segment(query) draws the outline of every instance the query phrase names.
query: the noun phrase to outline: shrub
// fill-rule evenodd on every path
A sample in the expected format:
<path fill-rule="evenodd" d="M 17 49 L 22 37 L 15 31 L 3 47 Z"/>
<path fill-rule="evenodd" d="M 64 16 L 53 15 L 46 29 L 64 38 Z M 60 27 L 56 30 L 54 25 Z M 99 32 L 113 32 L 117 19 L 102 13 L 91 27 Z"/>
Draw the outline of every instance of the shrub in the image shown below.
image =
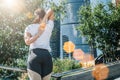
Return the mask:
<path fill-rule="evenodd" d="M 56 73 L 62 72 L 74 69 L 79 68 L 81 67 L 79 63 L 74 60 L 65 58 L 66 59 L 60 60 L 62 59 L 53 59 L 53 72 Z"/>

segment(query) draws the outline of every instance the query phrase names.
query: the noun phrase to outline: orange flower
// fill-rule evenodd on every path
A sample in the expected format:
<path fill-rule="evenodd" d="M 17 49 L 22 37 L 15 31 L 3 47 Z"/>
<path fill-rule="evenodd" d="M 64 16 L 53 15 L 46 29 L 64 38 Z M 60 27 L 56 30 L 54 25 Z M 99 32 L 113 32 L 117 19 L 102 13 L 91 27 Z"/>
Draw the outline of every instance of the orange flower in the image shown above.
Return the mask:
<path fill-rule="evenodd" d="M 63 48 L 65 51 L 65 52 L 70 53 L 74 51 L 75 47 L 74 43 L 70 41 L 66 42 L 65 41 Z"/>

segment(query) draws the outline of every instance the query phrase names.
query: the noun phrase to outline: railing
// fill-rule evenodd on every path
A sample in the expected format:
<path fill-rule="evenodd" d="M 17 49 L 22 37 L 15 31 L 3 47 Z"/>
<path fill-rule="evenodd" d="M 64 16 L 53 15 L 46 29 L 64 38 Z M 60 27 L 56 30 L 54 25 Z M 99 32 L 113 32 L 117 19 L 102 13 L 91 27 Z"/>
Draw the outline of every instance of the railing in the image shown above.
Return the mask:
<path fill-rule="evenodd" d="M 94 79 L 91 73 L 92 73 L 92 71 L 93 67 L 89 68 L 86 68 L 76 69 L 64 72 L 60 73 L 52 74 L 52 78 L 54 78 L 54 80 L 94 80 Z M 111 62 L 113 63 L 106 64 L 109 70 L 109 74 L 107 79 L 105 80 L 112 80 L 118 77 L 120 77 L 120 61 L 115 61 L 117 62 Z M 28 71 L 26 69 L 22 69 L 13 67 L 8 67 L 0 65 L 1 70 L 2 69 L 5 69 L 15 71 L 26 73 Z M 11 75 L 9 77 L 13 76 L 15 75 Z"/>
<path fill-rule="evenodd" d="M 0 68 L 3 69 L 14 71 L 23 72 L 21 73 L 26 73 L 27 71 L 27 69 L 23 69 L 15 67 L 12 67 L 0 65 Z M 10 75 L 5 77 L 4 80 L 9 80 L 9 78 L 16 76 L 14 74 L 10 74 Z"/>
<path fill-rule="evenodd" d="M 2 69 L 5 69 L 14 71 L 23 72 L 27 72 L 27 70 L 26 69 L 22 69 L 15 67 L 11 67 L 0 65 L 1 70 Z"/>
<path fill-rule="evenodd" d="M 54 79 L 57 80 L 94 80 L 93 75 L 92 77 L 92 72 L 93 68 L 87 68 L 85 69 L 77 69 L 65 72 L 53 74 L 52 77 L 56 78 Z M 112 63 L 106 64 L 108 69 L 109 69 L 109 74 L 107 79 L 105 80 L 113 80 L 118 77 L 120 77 L 120 61 L 117 61 Z"/>

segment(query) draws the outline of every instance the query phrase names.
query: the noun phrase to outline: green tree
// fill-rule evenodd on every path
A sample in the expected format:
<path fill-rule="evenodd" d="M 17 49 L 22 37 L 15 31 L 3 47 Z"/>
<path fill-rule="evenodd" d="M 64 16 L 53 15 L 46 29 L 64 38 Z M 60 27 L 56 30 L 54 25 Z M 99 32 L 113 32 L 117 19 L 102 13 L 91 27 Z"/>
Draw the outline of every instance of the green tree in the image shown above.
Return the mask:
<path fill-rule="evenodd" d="M 120 43 L 120 14 L 119 16 L 120 11 L 120 7 L 116 7 L 111 3 L 109 3 L 106 5 L 102 3 L 97 4 L 94 8 L 89 5 L 90 6 L 82 6 L 79 11 L 79 18 L 80 24 L 77 29 L 79 30 L 81 34 L 87 37 L 88 39 L 89 44 L 91 44 L 95 47 L 93 48 L 98 48 L 104 53 L 102 54 L 106 54 L 106 57 L 114 57 L 114 53 L 116 52 L 118 47 L 120 46 L 119 41 Z"/>
<path fill-rule="evenodd" d="M 33 21 L 34 17 L 33 14 L 35 9 L 40 8 L 44 8 L 44 9 L 50 6 L 55 12 L 56 18 L 59 11 L 59 13 L 64 13 L 64 5 L 64 0 L 62 0 L 63 2 L 62 1 L 59 5 L 55 4 L 55 2 L 48 0 L 15 0 L 20 2 L 16 3 L 18 5 L 15 7 L 11 8 L 6 5 L 4 5 L 4 1 L 6 0 L 0 0 L 0 58 L 0 64 L 7 66 L 21 67 L 24 68 L 26 67 L 26 61 L 28 50 L 28 46 L 25 45 L 23 37 L 24 33 L 24 31 L 25 27 L 29 25 Z M 11 74 L 11 73 L 13 74 L 13 72 L 8 71 L 0 69 L 0 76 L 3 77 L 4 77 Z M 14 76 L 15 80 L 18 75 L 18 73 L 14 73 L 16 75 L 15 78 Z M 54 34 L 56 34 L 56 31 L 53 31 Z M 59 16 L 58 18 L 60 18 Z"/>

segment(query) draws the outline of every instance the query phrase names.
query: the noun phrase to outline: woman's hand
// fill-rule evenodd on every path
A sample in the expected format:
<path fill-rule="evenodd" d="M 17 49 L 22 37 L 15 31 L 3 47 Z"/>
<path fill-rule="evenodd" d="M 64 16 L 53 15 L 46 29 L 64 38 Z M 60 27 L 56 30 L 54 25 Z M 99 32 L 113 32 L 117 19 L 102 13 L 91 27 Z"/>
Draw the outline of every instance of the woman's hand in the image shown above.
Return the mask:
<path fill-rule="evenodd" d="M 41 23 L 45 23 L 50 19 L 52 18 L 50 17 L 54 15 L 54 11 L 51 9 L 49 9 L 41 22 Z"/>

